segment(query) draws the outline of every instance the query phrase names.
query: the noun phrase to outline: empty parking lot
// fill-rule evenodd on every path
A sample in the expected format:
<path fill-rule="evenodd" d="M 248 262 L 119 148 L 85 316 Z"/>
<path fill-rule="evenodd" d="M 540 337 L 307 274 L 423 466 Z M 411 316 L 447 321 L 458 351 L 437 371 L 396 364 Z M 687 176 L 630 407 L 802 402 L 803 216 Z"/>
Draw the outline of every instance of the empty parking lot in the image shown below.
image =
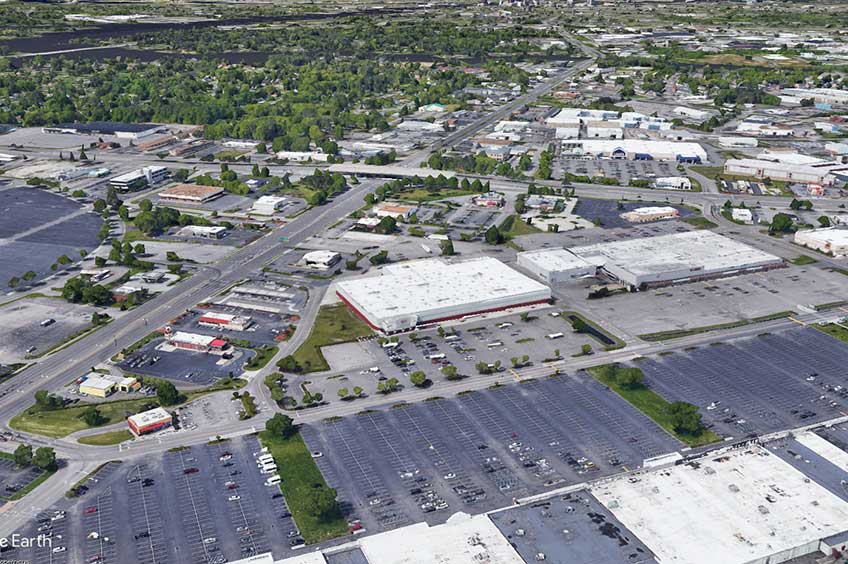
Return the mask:
<path fill-rule="evenodd" d="M 646 384 L 670 401 L 680 400 L 692 403 L 701 408 L 705 421 L 715 426 L 715 430 L 721 434 L 738 438 L 808 425 L 840 416 L 848 409 L 848 376 L 844 370 L 848 360 L 848 345 L 813 328 L 799 328 L 775 334 L 768 334 L 727 344 L 718 344 L 638 362 L 638 366 L 644 371 Z"/>

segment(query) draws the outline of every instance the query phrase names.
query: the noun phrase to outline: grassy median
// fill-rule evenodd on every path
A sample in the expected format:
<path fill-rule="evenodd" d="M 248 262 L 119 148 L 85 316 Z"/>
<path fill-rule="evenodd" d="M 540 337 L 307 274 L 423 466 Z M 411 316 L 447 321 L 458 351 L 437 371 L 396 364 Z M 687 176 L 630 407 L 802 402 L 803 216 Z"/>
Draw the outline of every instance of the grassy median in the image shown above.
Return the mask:
<path fill-rule="evenodd" d="M 316 488 L 327 488 L 326 482 L 298 432 L 285 440 L 264 431 L 259 433 L 260 442 L 268 448 L 278 467 L 278 473 L 281 478 L 280 488 L 288 506 L 304 540 L 308 543 L 316 543 L 347 534 L 347 524 L 343 516 L 339 515 L 328 521 L 316 516 L 310 504 L 310 491 Z"/>
<path fill-rule="evenodd" d="M 79 443 L 92 446 L 107 446 L 116 445 L 134 438 L 134 435 L 128 430 L 124 429 L 120 430 L 85 436 L 78 439 Z"/>
<path fill-rule="evenodd" d="M 369 336 L 374 333 L 365 323 L 349 310 L 345 304 L 337 304 L 322 307 L 319 311 L 310 333 L 306 340 L 292 355 L 304 372 L 325 371 L 331 369 L 321 352 L 321 347 L 355 341 L 360 338 Z"/>
<path fill-rule="evenodd" d="M 671 403 L 643 384 L 627 386 L 622 385 L 615 379 L 615 370 L 607 370 L 611 365 L 604 365 L 588 368 L 587 372 L 599 381 L 611 389 L 621 397 L 679 440 L 690 447 L 697 447 L 722 440 L 720 436 L 709 430 L 703 428 L 699 434 L 687 434 L 677 432 L 669 412 Z"/>
<path fill-rule="evenodd" d="M 662 341 L 685 337 L 720 330 L 730 329 L 747 326 L 751 324 L 776 320 L 786 318 L 795 315 L 795 311 L 783 311 L 775 313 L 748 319 L 734 321 L 725 323 L 687 329 L 681 329 L 664 331 L 653 333 L 638 335 L 640 339 L 651 342 Z"/>

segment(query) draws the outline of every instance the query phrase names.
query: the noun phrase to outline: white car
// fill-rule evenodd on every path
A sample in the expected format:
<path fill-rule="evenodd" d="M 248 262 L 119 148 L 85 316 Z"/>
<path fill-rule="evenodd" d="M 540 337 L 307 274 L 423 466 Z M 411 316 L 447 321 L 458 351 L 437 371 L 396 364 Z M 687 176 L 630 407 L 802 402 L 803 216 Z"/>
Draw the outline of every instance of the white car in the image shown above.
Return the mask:
<path fill-rule="evenodd" d="M 232 495 L 228 497 L 228 501 L 235 501 L 240 500 L 240 496 L 238 495 Z"/>
<path fill-rule="evenodd" d="M 61 553 L 66 551 L 66 547 L 62 546 L 56 546 L 58 547 L 54 547 L 52 550 L 53 553 Z"/>

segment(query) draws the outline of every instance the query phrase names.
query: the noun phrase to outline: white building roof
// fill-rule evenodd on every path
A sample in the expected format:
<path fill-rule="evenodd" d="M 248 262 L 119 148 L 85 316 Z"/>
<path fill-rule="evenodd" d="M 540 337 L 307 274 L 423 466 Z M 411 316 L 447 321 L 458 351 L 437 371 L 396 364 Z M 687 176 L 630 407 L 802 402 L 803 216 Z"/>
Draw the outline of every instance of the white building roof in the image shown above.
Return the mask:
<path fill-rule="evenodd" d="M 174 341 L 193 345 L 204 346 L 209 346 L 212 341 L 217 337 L 205 335 L 178 331 L 173 334 L 172 339 Z"/>
<path fill-rule="evenodd" d="M 812 547 L 793 556 L 816 551 L 820 539 L 848 530 L 848 504 L 760 446 L 752 446 L 744 450 L 729 450 L 702 458 L 693 463 L 612 479 L 595 486 L 591 491 L 618 519 L 656 554 L 658 561 L 692 564 L 739 564 L 765 561 L 769 556 L 790 551 L 813 543 Z"/>
<path fill-rule="evenodd" d="M 163 421 L 171 419 L 170 413 L 161 407 L 159 407 L 134 415 L 128 418 L 137 427 L 143 427 Z"/>
<path fill-rule="evenodd" d="M 828 244 L 832 247 L 841 247 L 848 246 L 848 229 L 841 229 L 831 227 L 827 228 L 822 228 L 799 231 L 796 234 L 803 235 L 804 239 L 818 242 L 824 244 Z"/>
<path fill-rule="evenodd" d="M 649 216 L 667 214 L 674 214 L 679 213 L 676 208 L 668 206 L 649 206 L 645 207 L 636 208 L 626 213 L 638 216 Z"/>
<path fill-rule="evenodd" d="M 591 261 L 576 255 L 567 249 L 538 249 L 540 250 L 528 251 L 519 253 L 518 257 L 523 261 L 528 261 L 541 270 L 548 272 L 567 272 L 595 266 L 597 265 Z"/>
<path fill-rule="evenodd" d="M 227 228 L 223 226 L 209 226 L 193 225 L 188 227 L 192 233 L 199 234 L 216 234 L 221 233 L 227 231 Z"/>
<path fill-rule="evenodd" d="M 91 374 L 81 383 L 81 387 L 90 388 L 100 390 L 108 390 L 114 387 L 116 383 L 113 379 L 109 379 L 95 374 Z"/>
<path fill-rule="evenodd" d="M 450 316 L 459 316 L 494 308 L 511 306 L 551 298 L 549 288 L 510 268 L 494 258 L 484 257 L 448 263 L 438 257 L 384 266 L 379 275 L 346 280 L 337 283 L 339 292 L 346 300 L 375 325 L 390 330 L 411 328 L 418 324 Z"/>
<path fill-rule="evenodd" d="M 629 239 L 571 248 L 573 253 L 588 260 L 603 261 L 604 268 L 626 274 L 636 279 L 651 278 L 673 279 L 677 277 L 695 276 L 780 262 L 778 257 L 710 231 L 701 230 L 650 237 Z"/>
<path fill-rule="evenodd" d="M 579 143 L 584 153 L 599 154 L 613 153 L 617 148 L 627 153 L 649 154 L 654 155 L 695 156 L 704 161 L 708 160 L 707 154 L 700 144 L 692 142 L 680 142 L 634 139 L 617 139 L 613 140 L 589 139 L 571 143 Z"/>
<path fill-rule="evenodd" d="M 326 250 L 315 250 L 307 253 L 303 255 L 302 259 L 306 262 L 328 263 L 331 262 L 341 255 L 337 252 Z"/>

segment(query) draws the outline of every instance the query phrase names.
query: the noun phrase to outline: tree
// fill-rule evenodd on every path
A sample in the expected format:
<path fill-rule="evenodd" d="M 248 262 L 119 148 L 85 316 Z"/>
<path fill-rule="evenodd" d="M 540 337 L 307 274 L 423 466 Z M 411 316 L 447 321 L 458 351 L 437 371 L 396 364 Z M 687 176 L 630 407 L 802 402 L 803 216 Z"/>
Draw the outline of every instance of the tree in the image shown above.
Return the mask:
<path fill-rule="evenodd" d="M 703 430 L 703 425 L 701 419 L 701 415 L 698 410 L 697 406 L 681 401 L 674 401 L 669 406 L 668 411 L 671 422 L 675 431 L 682 434 L 699 435 Z"/>
<path fill-rule="evenodd" d="M 617 384 L 625 388 L 634 389 L 643 385 L 644 376 L 642 371 L 637 368 L 618 368 L 615 373 L 615 377 Z"/>
<path fill-rule="evenodd" d="M 67 265 L 71 263 L 72 262 L 70 258 L 66 255 L 63 254 L 58 258 L 56 262 L 59 264 L 63 265 Z"/>
<path fill-rule="evenodd" d="M 581 355 L 586 356 L 591 354 L 592 352 L 592 348 L 590 344 L 583 344 L 581 347 Z"/>
<path fill-rule="evenodd" d="M 87 426 L 91 427 L 95 427 L 105 423 L 106 419 L 102 415 L 99 410 L 96 406 L 93 405 L 88 407 L 81 413 L 79 417 L 85 422 Z"/>
<path fill-rule="evenodd" d="M 141 243 L 137 243 L 133 248 L 133 252 L 136 254 L 145 254 L 146 250 L 145 245 Z"/>
<path fill-rule="evenodd" d="M 157 386 L 156 392 L 159 403 L 163 406 L 170 406 L 178 403 L 180 399 L 180 395 L 175 386 L 171 382 L 163 380 Z"/>
<path fill-rule="evenodd" d="M 308 490 L 307 501 L 307 506 L 310 513 L 321 521 L 326 522 L 332 521 L 340 517 L 341 511 L 337 499 L 337 494 L 336 490 L 323 485 Z"/>
<path fill-rule="evenodd" d="M 410 381 L 414 386 L 419 387 L 424 387 L 427 381 L 427 377 L 423 371 L 415 371 L 409 375 Z"/>
<path fill-rule="evenodd" d="M 151 212 L 153 208 L 153 206 L 152 202 L 148 199 L 144 199 L 139 202 L 139 207 L 142 212 Z"/>
<path fill-rule="evenodd" d="M 376 254 L 369 258 L 369 262 L 373 265 L 377 266 L 386 263 L 388 260 L 388 250 L 381 250 Z"/>
<path fill-rule="evenodd" d="M 284 372 L 292 372 L 297 373 L 302 371 L 302 368 L 297 361 L 292 355 L 288 355 L 281 359 L 277 364 L 278 368 Z"/>
<path fill-rule="evenodd" d="M 348 388 L 341 388 L 337 391 L 337 395 L 342 399 L 345 399 L 350 396 Z"/>
<path fill-rule="evenodd" d="M 376 233 L 383 234 L 391 234 L 396 230 L 397 226 L 397 221 L 394 217 L 390 216 L 384 216 L 377 225 L 374 230 Z"/>
<path fill-rule="evenodd" d="M 106 201 L 101 198 L 98 198 L 93 204 L 93 208 L 97 213 L 101 213 L 106 210 L 107 206 L 107 205 Z"/>
<path fill-rule="evenodd" d="M 585 333 L 589 325 L 580 317 L 575 316 L 570 319 L 571 324 L 574 331 L 578 333 Z"/>
<path fill-rule="evenodd" d="M 523 322 L 529 322 L 530 320 L 529 312 L 522 312 L 520 315 L 520 320 Z"/>
<path fill-rule="evenodd" d="M 501 244 L 503 241 L 503 237 L 496 225 L 492 225 L 485 233 L 485 240 L 488 244 L 493 245 Z"/>
<path fill-rule="evenodd" d="M 831 223 L 830 218 L 824 215 L 823 215 L 818 218 L 819 225 L 824 228 L 831 227 Z"/>
<path fill-rule="evenodd" d="M 85 152 L 84 147 L 81 147 L 79 155 L 79 159 L 82 160 L 88 160 L 88 158 Z"/>
<path fill-rule="evenodd" d="M 122 204 L 122 201 L 119 199 L 116 188 L 109 186 L 111 187 L 107 187 L 105 198 L 106 203 L 110 208 L 115 209 L 119 208 Z"/>
<path fill-rule="evenodd" d="M 28 466 L 32 463 L 33 455 L 33 450 L 31 445 L 25 444 L 20 444 L 15 450 L 13 455 L 15 463 L 20 467 L 24 467 Z"/>
<path fill-rule="evenodd" d="M 456 254 L 454 249 L 453 242 L 449 239 L 445 239 L 440 244 L 441 252 L 442 256 L 452 256 Z"/>
<path fill-rule="evenodd" d="M 458 379 L 458 372 L 457 367 L 451 364 L 445 366 L 442 370 L 443 374 L 447 377 L 448 380 Z"/>
<path fill-rule="evenodd" d="M 54 449 L 47 447 L 41 447 L 36 450 L 31 462 L 37 467 L 43 470 L 50 471 L 55 470 L 57 466 L 56 461 L 56 457 Z"/>
<path fill-rule="evenodd" d="M 7 283 L 10 288 L 15 288 L 20 282 L 20 278 L 14 276 L 9 279 L 8 283 Z"/>
<path fill-rule="evenodd" d="M 28 282 L 36 278 L 37 274 L 37 273 L 31 270 L 29 271 L 28 271 L 22 275 L 23 280 L 27 281 Z"/>
<path fill-rule="evenodd" d="M 97 256 L 96 258 L 95 256 L 95 266 L 99 268 L 106 266 L 107 259 L 106 258 L 101 256 Z"/>
<path fill-rule="evenodd" d="M 266 430 L 273 436 L 277 438 L 287 439 L 295 434 L 297 430 L 291 418 L 283 414 L 277 413 L 266 422 Z"/>
<path fill-rule="evenodd" d="M 558 349 L 554 349 L 553 354 L 554 354 L 554 358 L 558 358 L 557 359 L 561 357 L 561 353 L 560 349 L 556 348 Z"/>
<path fill-rule="evenodd" d="M 359 397 L 363 394 L 363 388 L 358 386 L 356 386 L 353 388 L 353 392 L 354 396 Z"/>
<path fill-rule="evenodd" d="M 37 390 L 34 395 L 37 409 L 43 411 L 55 410 L 62 406 L 62 399 L 46 390 Z"/>
<path fill-rule="evenodd" d="M 769 227 L 769 233 L 783 233 L 792 231 L 793 227 L 793 222 L 789 215 L 782 213 L 776 213 Z"/>
<path fill-rule="evenodd" d="M 516 356 L 512 357 L 511 357 L 510 361 L 511 361 L 513 367 L 516 368 L 519 366 L 519 358 Z"/>

